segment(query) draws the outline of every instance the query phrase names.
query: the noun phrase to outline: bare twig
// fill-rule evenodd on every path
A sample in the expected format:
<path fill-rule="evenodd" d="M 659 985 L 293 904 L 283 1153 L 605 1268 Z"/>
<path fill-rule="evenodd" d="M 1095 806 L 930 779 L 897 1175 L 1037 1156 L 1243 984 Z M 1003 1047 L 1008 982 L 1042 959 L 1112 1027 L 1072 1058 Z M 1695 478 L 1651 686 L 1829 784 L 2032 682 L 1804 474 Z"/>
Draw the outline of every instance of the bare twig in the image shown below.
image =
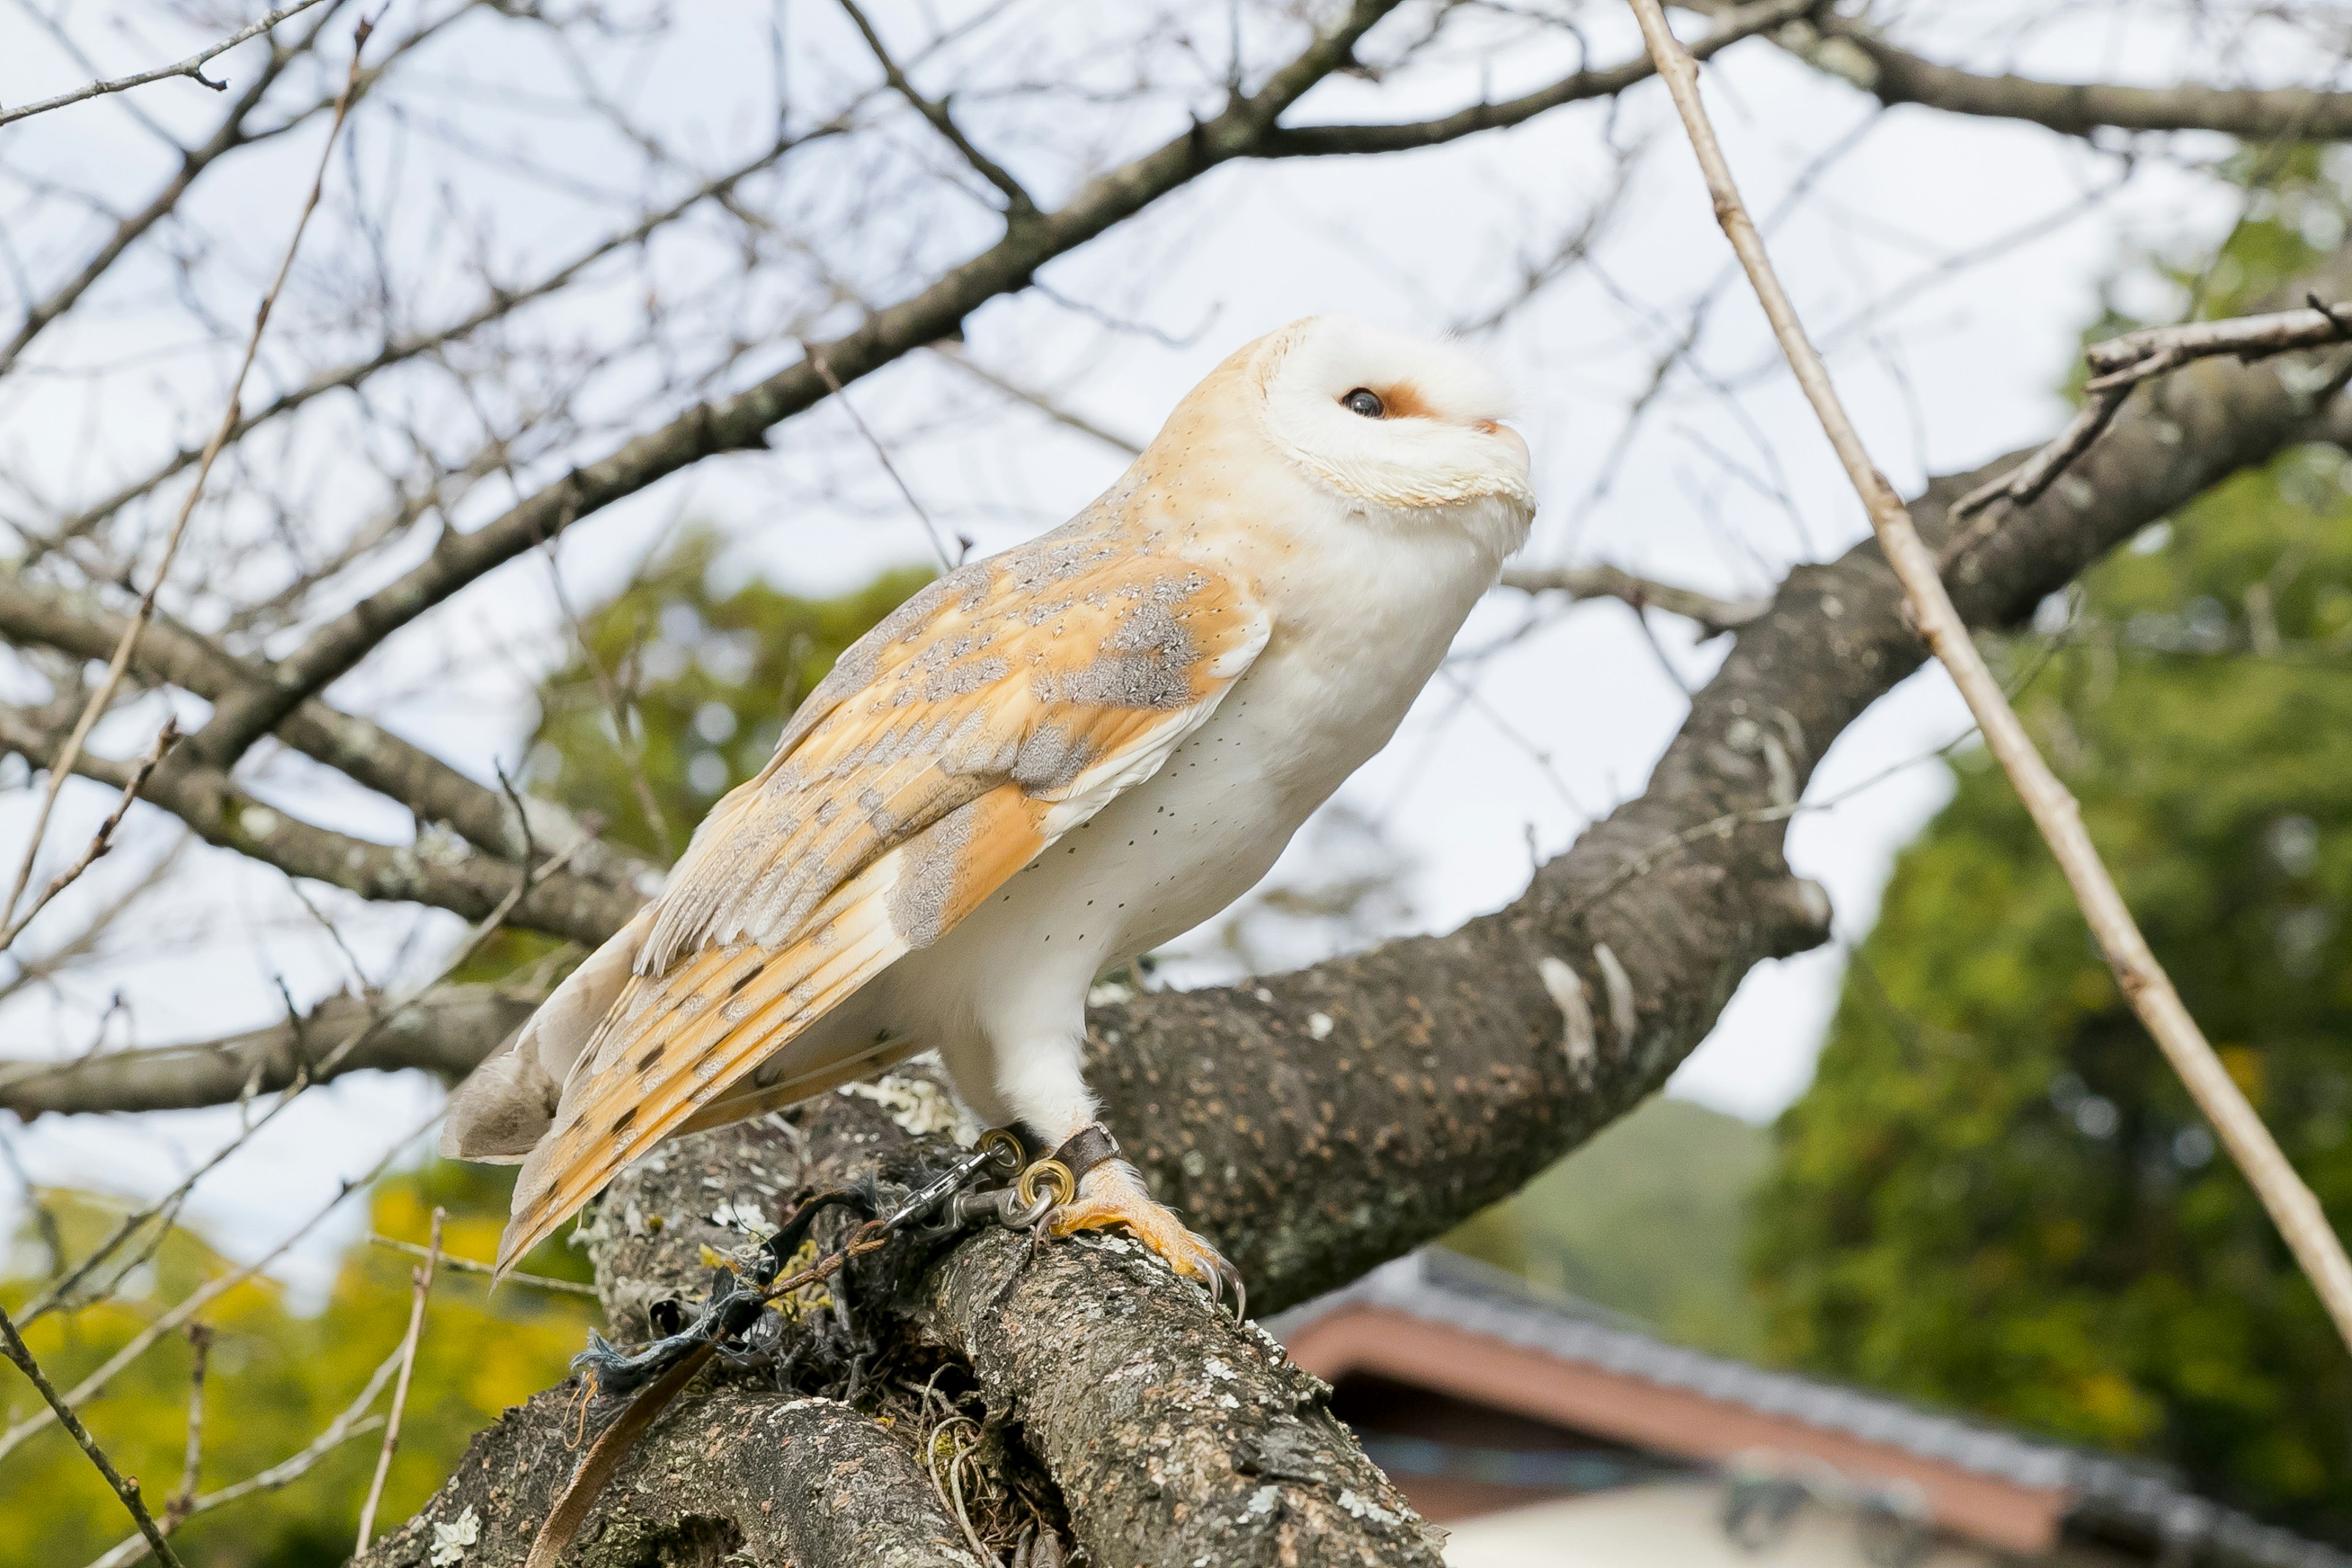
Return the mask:
<path fill-rule="evenodd" d="M 956 563 L 949 555 L 943 538 L 932 519 L 899 473 L 883 444 L 857 413 L 838 379 L 824 355 L 812 350 L 808 359 L 842 408 L 873 450 L 878 462 L 921 522 L 943 572 L 953 570 Z"/>
<path fill-rule="evenodd" d="M 361 1176 L 341 1185 L 333 1198 L 311 1215 L 261 1258 L 213 1279 L 151 1322 L 59 1401 L 51 1401 L 53 1415 L 37 1412 L 0 1435 L 0 1459 L 61 1415 L 70 1419 L 72 1407 L 86 1402 L 153 1343 L 195 1316 L 205 1305 L 259 1273 L 318 1225 L 354 1192 L 364 1190 L 439 1115 L 437 1111 L 391 1144 L 373 1166 Z"/>
<path fill-rule="evenodd" d="M 596 1297 L 598 1293 L 593 1285 L 541 1275 L 510 1271 L 502 1278 L 505 1283 L 521 1285 L 555 1292 Z M 490 1276 L 498 1273 L 494 1266 L 473 1259 L 444 1253 L 439 1256 L 439 1267 L 456 1272 Z M 395 1238 L 372 1233 L 369 1238 L 371 1244 L 422 1258 L 429 1256 L 427 1247 Z"/>
<path fill-rule="evenodd" d="M 1693 621 L 1711 635 L 1731 631 L 1759 617 L 1771 608 L 1769 596 L 1727 600 L 1688 589 L 1640 577 L 1610 565 L 1579 567 L 1515 567 L 1505 570 L 1499 585 L 1532 595 L 1559 591 L 1577 599 L 1616 598 L 1637 609 L 1654 607 Z"/>
<path fill-rule="evenodd" d="M 1957 522 L 2005 498 L 2013 507 L 2032 502 L 2099 437 L 2137 384 L 2199 359 L 2228 354 L 2247 362 L 2294 350 L 2337 345 L 2352 341 L 2352 305 L 2328 305 L 2313 296 L 2306 309 L 2140 330 L 2090 346 L 2084 357 L 2096 374 L 2085 384 L 2085 404 L 2063 432 L 2015 469 L 1970 491 L 1953 505 L 1949 513 Z M 1956 559 L 1990 529 L 1981 522 L 1955 537 L 1945 548 L 1944 562 Z"/>
<path fill-rule="evenodd" d="M 173 1531 L 189 1516 L 196 1500 L 201 1465 L 205 1376 L 214 1331 L 210 1325 L 197 1320 L 187 1324 L 185 1331 L 191 1346 L 192 1363 L 182 1479 L 179 1488 L 167 1500 L 162 1525 L 166 1534 Z"/>
<path fill-rule="evenodd" d="M 186 1512 L 190 1519 L 256 1494 L 282 1488 L 310 1470 L 321 1458 L 346 1441 L 369 1434 L 383 1422 L 382 1417 L 361 1418 L 362 1413 L 373 1404 L 400 1363 L 397 1350 L 381 1363 L 356 1397 L 304 1448 L 264 1470 L 196 1499 Z M 87 1568 L 125 1568 L 146 1554 L 146 1542 L 139 1536 L 129 1537 L 89 1564 Z"/>
<path fill-rule="evenodd" d="M 331 153 L 360 86 L 362 56 L 372 25 L 362 19 L 356 32 L 352 60 L 307 197 L 272 281 L 261 298 L 236 374 L 232 377 L 224 415 L 206 447 L 168 535 L 151 583 L 123 631 L 98 689 L 92 693 L 60 752 L 50 763 L 48 779 L 28 836 L 24 857 L 5 900 L 0 900 L 0 914 L 14 910 L 26 888 L 62 784 L 69 776 L 91 728 L 111 703 L 142 636 L 155 613 L 157 598 L 169 574 L 214 464 L 237 423 L 243 390 L 269 317 L 292 267 L 304 232 L 320 199 Z"/>
<path fill-rule="evenodd" d="M 132 1517 L 148 1546 L 170 1568 L 184 1568 L 164 1538 L 163 1532 L 144 1506 L 137 1479 L 122 1476 L 39 1367 L 4 1308 L 0 1310 L 0 1351 L 31 1381 L 49 1406 L 110 1486 Z"/>
<path fill-rule="evenodd" d="M 879 36 L 856 0 L 839 0 L 883 70 L 888 84 L 923 116 L 928 122 L 961 154 L 970 166 L 1006 198 L 1008 222 L 1036 214 L 1036 202 L 1012 174 L 971 142 L 953 119 L 946 102 L 930 100 L 917 89 L 885 47 Z"/>
<path fill-rule="evenodd" d="M 987 385 L 1045 415 L 1049 418 L 1132 458 L 1141 454 L 1143 444 L 1094 422 L 1039 392 L 1018 384 L 981 363 L 953 340 L 944 340 L 929 345 L 931 352 Z"/>
<path fill-rule="evenodd" d="M 113 836 L 152 771 L 181 737 L 175 716 L 167 716 L 148 752 L 133 768 L 114 810 L 100 824 L 79 860 L 50 880 L 21 916 L 0 931 L 0 952 L 7 951 L 34 918 L 67 887 L 73 883 L 112 847 Z"/>
<path fill-rule="evenodd" d="M 2346 1340 L 2352 1345 L 2352 1263 L 2320 1207 L 2206 1040 L 2152 952 L 2082 824 L 2079 805 L 2045 763 L 1970 638 L 1941 581 L 1937 561 L 1919 536 L 1899 498 L 1874 464 L 1791 305 L 1739 195 L 1699 95 L 1696 65 L 1669 30 L 1658 0 L 1629 0 L 1692 142 L 1722 227 L 1743 265 L 1796 375 L 1870 517 L 1883 552 L 1903 585 L 1908 608 L 1924 641 L 1951 674 L 1987 741 L 2054 855 L 2112 968 L 2120 987 L 2258 1194 Z M 2334 318 L 2318 310 L 2330 333 Z"/>
<path fill-rule="evenodd" d="M 224 39 L 175 64 L 114 79 L 93 82 L 79 89 L 10 110 L 0 110 L 0 126 L 89 100 L 175 77 L 186 77 L 215 91 L 226 91 L 226 83 L 205 78 L 201 68 L 214 58 L 321 2 L 318 0 L 297 0 L 293 3 L 263 16 Z"/>
<path fill-rule="evenodd" d="M 410 1317 L 401 1348 L 397 1378 L 374 1472 L 359 1520 L 355 1556 L 365 1554 L 370 1545 L 376 1511 L 398 1442 L 401 1424 L 423 1325 L 425 1304 L 438 1262 L 446 1210 L 438 1205 L 432 1212 L 429 1239 L 423 1264 L 412 1271 L 413 1289 Z"/>

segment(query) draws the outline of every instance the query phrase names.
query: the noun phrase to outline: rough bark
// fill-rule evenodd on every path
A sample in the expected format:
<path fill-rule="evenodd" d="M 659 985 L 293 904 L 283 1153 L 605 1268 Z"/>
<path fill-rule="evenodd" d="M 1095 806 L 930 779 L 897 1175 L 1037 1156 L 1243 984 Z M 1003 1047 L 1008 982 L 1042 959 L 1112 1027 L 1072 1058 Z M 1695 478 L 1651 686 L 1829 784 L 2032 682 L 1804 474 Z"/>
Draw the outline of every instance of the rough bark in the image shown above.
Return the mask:
<path fill-rule="evenodd" d="M 870 1416 L 836 1401 L 815 1397 L 782 1398 L 754 1386 L 719 1385 L 680 1400 L 630 1456 L 605 1491 L 596 1516 L 566 1560 L 579 1568 L 630 1568 L 656 1563 L 868 1564 L 875 1568 L 974 1568 L 974 1560 L 907 1444 Z M 374 1547 L 362 1561 L 378 1568 L 428 1568 L 437 1524 L 462 1537 L 462 1521 L 470 1513 L 478 1538 L 462 1558 L 468 1566 L 521 1563 L 536 1529 L 571 1471 L 574 1397 L 568 1387 L 549 1391 L 509 1411 L 482 1434 L 433 1503 Z"/>
<path fill-rule="evenodd" d="M 103 1053 L 69 1062 L 14 1065 L 0 1073 L 0 1102 L 26 1119 L 43 1112 L 135 1111 L 194 1108 L 281 1090 L 358 1036 L 358 1043 L 337 1060 L 333 1076 L 351 1071 L 424 1068 L 453 1082 L 479 1062 L 476 1041 L 510 1035 L 543 999 L 538 992 L 480 984 L 444 985 L 403 1006 L 338 994 L 296 1018 L 199 1047 L 164 1047 Z"/>
<path fill-rule="evenodd" d="M 974 1523 L 1005 1547 L 1023 1527 L 1076 1542 L 1097 1568 L 1190 1568 L 1191 1564 L 1437 1565 L 1435 1541 L 1328 1409 L 1328 1388 L 1288 1362 L 1274 1340 L 1232 1319 L 1130 1243 L 1116 1238 L 1045 1242 L 984 1227 L 950 1247 L 909 1241 L 857 1265 L 823 1294 L 794 1301 L 782 1342 L 792 1366 L 723 1373 L 691 1390 L 647 1433 L 585 1523 L 570 1561 L 619 1568 L 694 1542 L 795 1568 L 930 1562 L 944 1531 L 948 1562 L 972 1562 L 921 1460 L 939 1409 L 918 1396 L 926 1385 L 953 1393 L 980 1421 L 982 1460 L 1009 1499 Z M 583 1229 L 614 1332 L 645 1339 L 666 1313 L 706 1292 L 711 1257 L 746 1243 L 716 1212 L 778 1214 L 795 1194 L 877 1173 L 886 1181 L 942 1164 L 959 1151 L 939 1132 L 950 1103 L 937 1079 L 919 1070 L 670 1146 L 616 1182 Z M 373 1568 L 422 1562 L 434 1532 L 473 1508 L 482 1533 L 467 1568 L 519 1563 L 570 1466 L 582 1415 L 570 1384 L 515 1409 L 485 1434 L 427 1509 L 363 1560 Z M 856 1488 L 833 1479 L 852 1459 L 864 1466 Z"/>

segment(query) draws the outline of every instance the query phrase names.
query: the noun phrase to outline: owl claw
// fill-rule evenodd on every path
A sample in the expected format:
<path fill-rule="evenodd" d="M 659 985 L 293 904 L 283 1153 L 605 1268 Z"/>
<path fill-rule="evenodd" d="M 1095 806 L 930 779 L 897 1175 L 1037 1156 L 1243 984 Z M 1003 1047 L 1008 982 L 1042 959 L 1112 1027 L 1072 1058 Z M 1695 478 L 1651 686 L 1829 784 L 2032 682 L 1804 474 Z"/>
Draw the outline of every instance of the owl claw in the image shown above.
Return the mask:
<path fill-rule="evenodd" d="M 1172 1210 L 1150 1198 L 1139 1178 L 1121 1163 L 1104 1165 L 1086 1177 L 1078 1199 L 1057 1209 L 1049 1224 L 1050 1233 L 1056 1237 L 1122 1226 L 1166 1262 L 1177 1275 L 1202 1283 L 1213 1301 L 1222 1304 L 1230 1288 L 1237 1319 L 1245 1312 L 1246 1294 L 1240 1274 L 1208 1241 L 1185 1226 Z"/>

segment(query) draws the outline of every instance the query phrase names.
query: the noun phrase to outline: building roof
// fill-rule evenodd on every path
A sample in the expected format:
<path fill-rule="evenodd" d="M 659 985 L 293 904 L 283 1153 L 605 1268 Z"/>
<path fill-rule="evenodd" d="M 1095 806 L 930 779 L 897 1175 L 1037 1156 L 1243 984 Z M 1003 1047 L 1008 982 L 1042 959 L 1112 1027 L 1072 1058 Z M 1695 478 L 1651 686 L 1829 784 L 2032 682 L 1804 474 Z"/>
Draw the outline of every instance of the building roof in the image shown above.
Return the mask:
<path fill-rule="evenodd" d="M 2169 1563 L 2193 1561 L 2242 1568 L 2352 1568 L 2352 1554 L 2262 1522 L 2195 1494 L 2160 1468 L 2036 1438 L 1814 1378 L 1769 1370 L 1665 1342 L 1615 1314 L 1568 1299 L 1538 1293 L 1508 1275 L 1441 1251 L 1424 1251 L 1385 1264 L 1354 1284 L 1280 1315 L 1266 1327 L 1301 1350 L 1318 1323 L 1331 1327 L 1349 1312 L 1391 1314 L 1706 1401 L 1713 1407 L 1769 1418 L 1854 1444 L 2048 1498 L 2065 1524 L 2084 1535 L 2158 1548 Z"/>

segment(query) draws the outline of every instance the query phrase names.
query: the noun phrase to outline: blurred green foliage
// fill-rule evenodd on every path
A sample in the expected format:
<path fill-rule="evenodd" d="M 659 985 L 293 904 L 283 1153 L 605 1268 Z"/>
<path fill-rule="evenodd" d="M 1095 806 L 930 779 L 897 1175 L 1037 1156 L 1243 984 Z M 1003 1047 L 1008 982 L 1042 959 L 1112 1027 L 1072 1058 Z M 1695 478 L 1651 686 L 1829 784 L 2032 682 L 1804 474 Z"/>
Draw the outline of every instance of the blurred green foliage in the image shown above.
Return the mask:
<path fill-rule="evenodd" d="M 542 687 L 542 718 L 528 761 L 530 787 L 598 818 L 607 837 L 664 860 L 672 858 L 717 796 L 758 772 L 772 753 L 785 719 L 849 645 L 931 577 L 927 570 L 888 571 L 861 589 L 831 600 L 798 597 L 755 580 L 722 593 L 716 583 L 721 540 L 712 531 L 692 530 L 583 626 L 574 658 Z M 614 717 L 616 706 L 630 717 L 625 741 Z"/>
<path fill-rule="evenodd" d="M 756 581 L 729 588 L 717 569 L 719 536 L 695 529 L 580 626 L 572 660 L 545 684 L 526 786 L 596 818 L 610 837 L 667 859 L 717 796 L 765 763 L 786 716 L 850 643 L 929 578 L 927 571 L 895 571 L 838 599 L 799 598 Z M 242 1480 L 303 1450 L 362 1387 L 404 1331 L 414 1258 L 359 1239 L 346 1251 L 323 1312 L 298 1311 L 277 1283 L 256 1279 L 226 1293 L 200 1315 L 215 1331 L 206 1387 L 200 1491 Z M 490 1295 L 481 1276 L 445 1272 L 435 1284 L 397 1454 L 378 1517 L 378 1533 L 397 1527 L 446 1476 L 474 1434 L 507 1407 L 559 1381 L 599 1315 L 593 1300 L 509 1284 Z M 320 1568 L 348 1559 L 382 1434 L 372 1429 L 350 1439 L 290 1484 L 193 1520 L 177 1539 L 190 1562 L 212 1568 Z M 129 1517 L 69 1437 L 52 1427 L 0 1465 L 0 1565 L 85 1563 L 132 1531 Z M 192 1348 L 176 1334 L 152 1346 L 85 1409 L 88 1425 L 159 1514 L 181 1478 Z M 175 1228 L 114 1300 L 36 1322 L 26 1338 L 53 1381 L 68 1388 L 203 1281 L 233 1267 L 194 1234 Z M 444 1243 L 455 1257 L 491 1258 L 511 1193 L 512 1169 L 438 1163 L 381 1182 L 369 1197 L 373 1230 L 422 1243 L 436 1204 L 448 1209 Z M 79 1258 L 111 1229 L 123 1206 L 79 1194 L 43 1194 L 69 1258 Z M 38 1291 L 56 1256 L 31 1211 L 0 1272 L 0 1301 L 14 1310 Z M 473 957 L 460 978 L 490 980 L 561 945 L 527 933 L 502 932 Z M 584 1281 L 585 1257 L 564 1247 L 568 1230 L 525 1259 L 522 1271 Z M 13 1371 L 0 1375 L 1 1415 L 13 1424 L 38 1405 L 38 1396 Z M 626 744 L 614 714 L 627 714 Z"/>
<path fill-rule="evenodd" d="M 1445 1237 L 1443 1245 L 1552 1289 L 1641 1320 L 1679 1342 L 1732 1356 L 1753 1357 L 1761 1348 L 1760 1321 L 1742 1275 L 1747 1200 L 1771 1158 L 1769 1135 L 1755 1125 L 1693 1103 L 1662 1097 L 1653 1099 L 1559 1162 L 1512 1197 L 1484 1211 Z"/>
<path fill-rule="evenodd" d="M 1972 750 L 1954 761 L 1955 797 L 1898 862 L 1877 926 L 1855 955 L 1812 1089 L 1780 1122 L 1777 1162 L 1760 1196 L 1752 1258 L 1773 1358 L 2097 1446 L 2171 1460 L 2207 1492 L 2343 1541 L 2352 1539 L 2352 1363 L 2273 1231 L 2118 993 L 2057 870 L 2001 773 Z M 2340 451 L 2307 448 L 2223 485 L 2097 568 L 2003 655 L 2021 708 L 2189 1007 L 2338 1226 L 2352 1228 L 2352 469 Z M 2272 172 L 2200 293 L 2203 315 L 2233 315 L 2342 237 L 2347 193 L 2306 156 Z"/>

